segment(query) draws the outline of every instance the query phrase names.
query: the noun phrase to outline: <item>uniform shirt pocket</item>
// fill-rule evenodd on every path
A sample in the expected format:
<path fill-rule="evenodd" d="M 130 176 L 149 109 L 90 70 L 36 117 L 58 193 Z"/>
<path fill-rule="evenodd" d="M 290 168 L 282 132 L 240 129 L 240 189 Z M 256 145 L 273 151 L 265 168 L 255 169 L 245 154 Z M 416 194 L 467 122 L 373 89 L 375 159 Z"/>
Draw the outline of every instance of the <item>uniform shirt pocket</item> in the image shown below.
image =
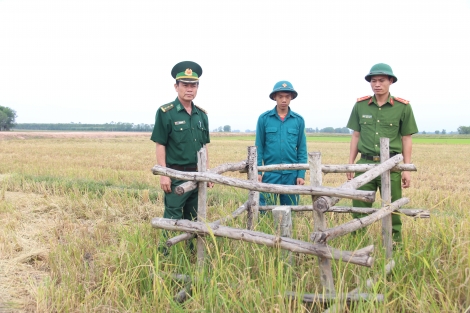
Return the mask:
<path fill-rule="evenodd" d="M 384 120 L 381 126 L 382 135 L 388 138 L 395 138 L 399 133 L 399 120 L 389 119 L 385 119 L 387 120 Z"/>
<path fill-rule="evenodd" d="M 201 144 L 204 144 L 206 140 L 204 139 L 208 137 L 208 131 L 204 126 L 204 125 L 201 120 L 200 122 L 197 123 L 197 128 L 196 126 L 197 132 L 197 137 Z"/>
<path fill-rule="evenodd" d="M 278 129 L 275 127 L 268 127 L 265 129 L 266 135 L 266 142 L 274 142 L 278 141 Z"/>
<path fill-rule="evenodd" d="M 365 117 L 361 117 L 359 121 L 360 126 L 361 130 L 360 129 L 361 133 L 363 131 L 371 130 L 371 131 L 375 129 L 375 119 L 370 114 L 370 118 L 369 116 Z"/>
<path fill-rule="evenodd" d="M 171 136 L 173 140 L 177 143 L 183 143 L 188 141 L 190 136 L 190 132 L 189 125 L 187 124 L 182 124 L 180 125 L 174 125 L 173 127 L 172 136 Z"/>
<path fill-rule="evenodd" d="M 297 143 L 299 132 L 299 130 L 294 128 L 289 128 L 288 131 L 288 141 L 291 145 L 292 144 L 296 145 Z"/>

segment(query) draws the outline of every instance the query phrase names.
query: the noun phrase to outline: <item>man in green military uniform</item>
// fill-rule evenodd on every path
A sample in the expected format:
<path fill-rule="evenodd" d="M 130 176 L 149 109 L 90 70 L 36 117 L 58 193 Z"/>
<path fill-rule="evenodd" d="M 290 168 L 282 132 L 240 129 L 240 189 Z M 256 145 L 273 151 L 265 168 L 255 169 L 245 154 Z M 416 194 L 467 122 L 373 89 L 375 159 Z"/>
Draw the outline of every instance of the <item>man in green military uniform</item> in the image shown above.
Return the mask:
<path fill-rule="evenodd" d="M 418 132 L 412 109 L 408 101 L 391 95 L 389 91 L 390 86 L 398 80 L 389 65 L 380 63 L 373 66 L 370 71 L 364 78 L 369 82 L 375 95 L 359 98 L 353 108 L 347 126 L 354 131 L 351 138 L 350 147 L 349 163 L 353 164 L 359 151 L 362 155 L 356 164 L 380 163 L 380 137 L 389 137 L 390 157 L 402 153 L 404 164 L 411 163 L 412 145 L 411 135 Z M 402 188 L 410 187 L 411 180 L 409 172 L 391 172 L 391 198 L 392 202 L 402 197 Z M 401 242 L 401 221 L 398 215 L 392 214 L 392 235 L 395 242 Z M 374 191 L 381 187 L 380 175 L 374 180 L 358 189 Z M 371 207 L 372 204 L 353 199 L 353 207 Z M 348 172 L 347 176 L 350 180 L 354 174 Z M 362 214 L 353 214 L 354 218 L 362 217 Z"/>
<path fill-rule="evenodd" d="M 155 125 L 150 139 L 156 143 L 156 156 L 158 165 L 181 171 L 197 171 L 197 151 L 210 142 L 207 112 L 194 104 L 193 100 L 197 94 L 199 83 L 199 78 L 202 74 L 202 69 L 196 62 L 184 61 L 175 65 L 171 71 L 172 77 L 176 79 L 174 87 L 178 95 L 175 100 L 160 107 L 156 113 Z M 160 176 L 160 186 L 165 193 L 164 198 L 164 218 L 193 220 L 197 219 L 198 195 L 197 188 L 180 196 L 175 193 L 175 188 L 185 182 L 177 179 L 171 179 L 165 176 Z M 207 185 L 212 188 L 212 182 Z"/>

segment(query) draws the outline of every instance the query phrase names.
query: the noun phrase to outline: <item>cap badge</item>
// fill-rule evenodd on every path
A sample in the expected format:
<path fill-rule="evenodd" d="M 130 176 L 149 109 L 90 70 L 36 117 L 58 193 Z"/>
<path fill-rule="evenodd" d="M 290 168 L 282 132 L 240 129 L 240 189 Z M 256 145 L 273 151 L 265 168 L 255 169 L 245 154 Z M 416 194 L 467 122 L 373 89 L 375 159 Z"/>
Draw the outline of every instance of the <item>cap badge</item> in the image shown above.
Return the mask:
<path fill-rule="evenodd" d="M 284 88 L 288 86 L 286 85 L 288 84 L 284 83 L 282 85 Z"/>
<path fill-rule="evenodd" d="M 192 74 L 192 70 L 188 68 L 187 70 L 186 68 L 185 75 L 191 76 Z"/>

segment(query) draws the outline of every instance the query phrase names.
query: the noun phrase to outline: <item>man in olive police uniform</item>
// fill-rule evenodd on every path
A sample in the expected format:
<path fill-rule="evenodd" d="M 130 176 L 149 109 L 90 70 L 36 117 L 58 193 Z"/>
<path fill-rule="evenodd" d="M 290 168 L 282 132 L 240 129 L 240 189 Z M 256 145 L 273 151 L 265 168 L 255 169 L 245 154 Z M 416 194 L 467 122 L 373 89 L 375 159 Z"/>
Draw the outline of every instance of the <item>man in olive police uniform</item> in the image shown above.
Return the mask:
<path fill-rule="evenodd" d="M 175 65 L 170 73 L 176 80 L 174 87 L 178 95 L 175 100 L 160 107 L 156 113 L 155 125 L 150 139 L 156 143 L 156 156 L 158 165 L 181 171 L 197 171 L 197 151 L 210 142 L 207 112 L 194 104 L 193 100 L 197 94 L 199 83 L 199 78 L 202 74 L 202 69 L 196 62 L 184 61 Z M 175 187 L 185 182 L 161 175 L 159 184 L 165 193 L 164 200 L 164 218 L 196 220 L 197 216 L 198 192 L 197 188 L 180 196 L 175 193 Z M 209 188 L 214 184 L 209 183 Z"/>
<path fill-rule="evenodd" d="M 389 91 L 390 86 L 398 80 L 389 65 L 380 63 L 373 66 L 364 79 L 369 82 L 374 93 L 374 96 L 367 96 L 357 99 L 350 116 L 347 127 L 353 130 L 350 146 L 349 164 L 353 164 L 359 151 L 362 155 L 356 164 L 380 163 L 380 137 L 389 137 L 390 157 L 402 153 L 404 163 L 411 163 L 412 145 L 411 135 L 418 132 L 412 109 L 408 101 L 391 95 Z M 409 172 L 391 172 L 391 202 L 396 201 L 402 197 L 402 188 L 410 187 L 411 178 Z M 401 234 L 402 225 L 399 215 L 392 213 L 392 232 L 393 240 L 398 243 L 402 241 Z M 381 187 L 381 179 L 380 176 L 358 189 L 374 191 Z M 371 207 L 372 204 L 353 199 L 353 207 Z M 352 178 L 352 173 L 347 173 L 348 180 Z M 356 218 L 361 217 L 361 214 L 352 214 Z"/>
<path fill-rule="evenodd" d="M 289 108 L 290 101 L 296 98 L 298 94 L 294 89 L 291 83 L 287 81 L 281 81 L 276 83 L 272 91 L 269 96 L 271 100 L 276 101 L 276 106 L 272 109 L 260 115 L 257 125 L 256 134 L 256 143 L 258 159 L 258 165 L 307 163 L 307 154 L 305 128 L 305 123 L 303 117 Z M 289 185 L 304 185 L 305 170 L 286 170 L 284 171 L 276 171 L 266 172 L 262 177 L 260 172 L 258 176 L 258 181 L 266 183 Z M 277 204 L 278 195 L 269 193 L 260 193 L 260 206 Z M 280 205 L 298 205 L 299 195 L 280 194 Z"/>

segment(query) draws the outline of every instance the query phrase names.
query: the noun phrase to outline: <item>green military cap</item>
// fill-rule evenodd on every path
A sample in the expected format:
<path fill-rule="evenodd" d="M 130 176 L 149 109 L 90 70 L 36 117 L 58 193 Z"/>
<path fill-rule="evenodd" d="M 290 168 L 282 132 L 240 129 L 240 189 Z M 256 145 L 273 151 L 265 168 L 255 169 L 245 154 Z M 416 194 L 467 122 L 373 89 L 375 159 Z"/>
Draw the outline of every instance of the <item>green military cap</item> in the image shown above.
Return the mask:
<path fill-rule="evenodd" d="M 274 100 L 274 95 L 278 92 L 290 92 L 292 95 L 292 100 L 296 98 L 298 94 L 294 89 L 293 85 L 288 81 L 279 81 L 274 85 L 273 90 L 269 95 L 270 99 Z"/>
<path fill-rule="evenodd" d="M 190 61 L 184 61 L 180 62 L 174 66 L 171 72 L 172 77 L 179 81 L 183 82 L 192 83 L 198 82 L 200 76 L 202 76 L 202 68 L 197 63 Z"/>
<path fill-rule="evenodd" d="M 386 75 L 394 78 L 394 84 L 397 80 L 397 78 L 393 73 L 392 68 L 388 65 L 384 63 L 380 63 L 373 65 L 370 71 L 365 77 L 366 81 L 370 82 L 372 77 L 372 76 L 379 75 Z"/>

